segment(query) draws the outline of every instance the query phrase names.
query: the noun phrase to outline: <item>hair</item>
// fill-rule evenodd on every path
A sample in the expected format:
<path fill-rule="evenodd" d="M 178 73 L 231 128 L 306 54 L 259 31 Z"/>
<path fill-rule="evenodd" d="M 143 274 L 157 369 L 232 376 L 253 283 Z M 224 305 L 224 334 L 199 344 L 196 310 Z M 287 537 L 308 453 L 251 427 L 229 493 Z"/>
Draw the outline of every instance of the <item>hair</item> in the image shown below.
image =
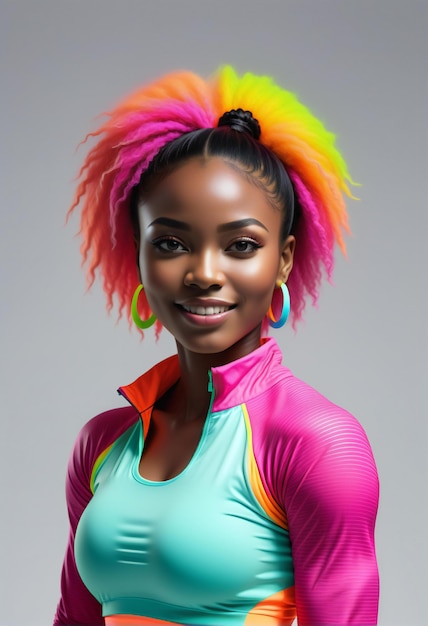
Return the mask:
<path fill-rule="evenodd" d="M 331 281 L 333 271 L 335 242 L 346 255 L 343 233 L 349 231 L 344 195 L 353 197 L 348 186 L 353 183 L 344 160 L 335 145 L 335 138 L 292 93 L 281 88 L 269 77 L 247 73 L 239 77 L 231 66 L 222 67 L 209 81 L 189 72 L 172 73 L 140 89 L 120 103 L 96 131 L 87 135 L 85 139 L 98 138 L 96 144 L 89 150 L 78 175 L 79 182 L 69 214 L 81 204 L 80 224 L 82 263 L 87 266 L 87 279 L 89 288 L 99 273 L 106 296 L 108 312 L 117 304 L 119 319 L 125 310 L 129 320 L 132 296 L 140 281 L 135 254 L 135 218 L 132 213 L 137 193 L 146 193 L 151 184 L 181 161 L 198 155 L 219 156 L 240 169 L 262 188 L 273 203 L 284 210 L 283 237 L 292 232 L 296 238 L 293 269 L 287 282 L 292 305 L 291 318 L 294 327 L 302 317 L 307 297 L 316 305 L 323 273 Z M 218 120 L 225 113 L 236 109 L 251 111 L 254 123 L 259 123 L 260 139 L 257 131 L 241 132 L 226 121 Z M 150 315 L 149 304 L 141 297 L 140 309 L 143 316 Z M 158 320 L 157 333 L 163 328 Z"/>
<path fill-rule="evenodd" d="M 188 133 L 169 143 L 160 150 L 143 174 L 134 196 L 131 200 L 131 215 L 138 240 L 137 202 L 139 198 L 145 198 L 156 184 L 179 164 L 196 157 L 207 159 L 218 156 L 234 167 L 238 164 L 238 170 L 263 190 L 275 208 L 279 208 L 283 214 L 283 221 L 280 237 L 283 241 L 291 231 L 295 215 L 294 194 L 291 181 L 284 166 L 274 154 L 254 138 L 251 130 L 251 122 L 257 123 L 249 111 L 232 111 L 229 117 L 232 126 L 223 125 L 213 129 L 203 129 Z M 245 116 L 250 124 L 249 126 L 244 126 Z M 243 125 L 238 128 L 237 122 Z"/>

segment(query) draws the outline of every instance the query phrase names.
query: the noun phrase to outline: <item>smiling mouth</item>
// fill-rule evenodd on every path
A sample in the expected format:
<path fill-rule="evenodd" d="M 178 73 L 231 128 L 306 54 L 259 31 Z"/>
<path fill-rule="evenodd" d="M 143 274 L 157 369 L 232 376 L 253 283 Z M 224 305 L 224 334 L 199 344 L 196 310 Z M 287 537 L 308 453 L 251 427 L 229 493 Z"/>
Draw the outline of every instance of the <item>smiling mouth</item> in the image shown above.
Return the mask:
<path fill-rule="evenodd" d="M 233 309 L 237 305 L 227 306 L 205 306 L 207 307 L 199 306 L 187 306 L 180 304 L 179 306 L 185 311 L 192 314 L 204 316 L 217 315 Z"/>

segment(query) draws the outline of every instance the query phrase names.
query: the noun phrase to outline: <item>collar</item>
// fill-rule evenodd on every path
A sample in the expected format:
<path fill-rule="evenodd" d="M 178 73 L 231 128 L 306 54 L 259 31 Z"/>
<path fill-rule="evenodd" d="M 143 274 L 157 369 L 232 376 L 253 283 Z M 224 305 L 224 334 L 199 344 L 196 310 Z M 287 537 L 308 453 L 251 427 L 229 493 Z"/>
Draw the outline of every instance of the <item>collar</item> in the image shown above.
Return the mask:
<path fill-rule="evenodd" d="M 276 342 L 272 337 L 262 339 L 260 347 L 241 358 L 219 367 L 211 369 L 214 397 L 212 408 L 213 412 L 227 409 L 239 405 L 260 394 L 273 384 L 279 373 L 284 371 L 281 366 L 282 354 Z"/>
<path fill-rule="evenodd" d="M 284 375 L 284 369 L 281 365 L 282 355 L 277 343 L 272 337 L 262 339 L 260 347 L 241 358 L 221 366 L 212 368 L 208 374 L 208 380 L 209 388 L 213 394 L 213 399 L 211 408 L 212 412 L 222 411 L 241 404 L 258 395 L 273 385 L 279 377 Z M 118 392 L 134 406 L 143 418 L 144 430 L 146 435 L 152 407 L 161 396 L 173 385 L 177 382 L 180 376 L 180 369 L 178 355 L 174 355 L 160 362 L 130 384 L 119 388 Z"/>

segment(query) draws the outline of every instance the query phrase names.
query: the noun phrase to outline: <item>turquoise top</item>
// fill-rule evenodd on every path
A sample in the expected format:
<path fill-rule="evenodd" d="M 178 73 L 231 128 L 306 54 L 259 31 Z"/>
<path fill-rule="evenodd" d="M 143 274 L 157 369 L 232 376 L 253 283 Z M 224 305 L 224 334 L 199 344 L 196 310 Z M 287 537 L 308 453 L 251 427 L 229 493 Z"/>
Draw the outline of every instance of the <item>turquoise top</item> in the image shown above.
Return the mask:
<path fill-rule="evenodd" d="M 96 472 L 94 479 L 94 496 L 81 517 L 75 540 L 76 563 L 83 581 L 103 606 L 103 615 L 128 613 L 191 624 L 243 624 L 249 610 L 265 598 L 294 584 L 289 532 L 272 521 L 258 502 L 252 490 L 248 459 L 250 453 L 243 409 L 239 406 L 232 409 L 209 414 L 198 446 L 189 464 L 181 474 L 165 482 L 152 482 L 141 477 L 138 469 L 143 447 L 142 425 L 141 420 L 130 428 L 115 442 Z M 201 612 L 207 614 L 201 623 Z"/>

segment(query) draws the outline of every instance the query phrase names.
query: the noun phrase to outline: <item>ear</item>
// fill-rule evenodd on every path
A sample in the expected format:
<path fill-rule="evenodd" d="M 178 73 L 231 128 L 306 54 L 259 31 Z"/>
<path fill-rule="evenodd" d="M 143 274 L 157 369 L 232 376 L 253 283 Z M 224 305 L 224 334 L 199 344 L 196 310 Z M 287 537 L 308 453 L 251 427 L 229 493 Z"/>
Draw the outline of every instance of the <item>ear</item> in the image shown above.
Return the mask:
<path fill-rule="evenodd" d="M 281 257 L 279 266 L 277 279 L 287 283 L 288 278 L 293 266 L 293 262 L 295 246 L 296 241 L 294 235 L 289 235 L 282 244 Z"/>

